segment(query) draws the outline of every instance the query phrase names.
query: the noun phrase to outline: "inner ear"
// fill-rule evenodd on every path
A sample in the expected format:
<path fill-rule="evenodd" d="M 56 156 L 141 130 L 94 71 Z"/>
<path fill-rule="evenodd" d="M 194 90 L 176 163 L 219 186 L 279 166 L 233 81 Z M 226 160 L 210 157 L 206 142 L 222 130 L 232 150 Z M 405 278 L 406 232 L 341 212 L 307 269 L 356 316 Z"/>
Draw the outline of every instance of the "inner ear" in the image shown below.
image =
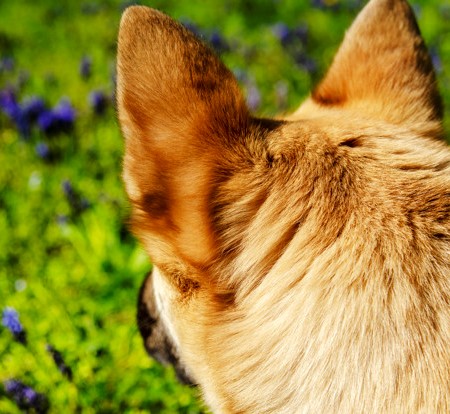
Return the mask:
<path fill-rule="evenodd" d="M 250 128 L 251 120 L 235 78 L 211 50 L 189 31 L 166 15 L 146 7 L 136 6 L 127 9 L 122 18 L 119 32 L 117 78 L 118 115 L 125 140 L 124 175 L 127 192 L 133 205 L 134 230 L 145 243 L 152 244 L 157 237 L 165 247 L 188 262 L 203 265 L 211 259 L 215 252 L 214 237 L 211 221 L 210 197 L 217 179 L 217 173 L 234 147 L 242 141 Z"/>

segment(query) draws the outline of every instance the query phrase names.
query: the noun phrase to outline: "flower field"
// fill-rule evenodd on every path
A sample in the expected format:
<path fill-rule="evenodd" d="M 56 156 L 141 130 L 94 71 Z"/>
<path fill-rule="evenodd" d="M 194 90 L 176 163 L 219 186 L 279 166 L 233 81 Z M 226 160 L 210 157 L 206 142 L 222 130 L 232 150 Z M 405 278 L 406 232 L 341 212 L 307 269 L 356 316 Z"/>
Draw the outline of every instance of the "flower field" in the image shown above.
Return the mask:
<path fill-rule="evenodd" d="M 180 385 L 172 369 L 161 366 L 146 355 L 135 323 L 136 303 L 139 286 L 151 264 L 127 229 L 129 208 L 120 177 L 123 145 L 115 114 L 115 56 L 117 31 L 121 13 L 131 2 L 116 0 L 39 0 L 0 1 L 0 409 L 0 413 L 207 413 L 197 396 L 197 390 Z M 180 0 L 155 0 L 139 2 L 162 10 L 176 18 L 211 45 L 235 74 L 245 93 L 249 107 L 257 114 L 268 116 L 294 109 L 323 75 L 347 28 L 364 2 L 357 0 L 214 0 L 207 2 Z M 420 27 L 431 52 L 446 110 L 445 127 L 450 140 L 450 0 L 413 0 Z"/>

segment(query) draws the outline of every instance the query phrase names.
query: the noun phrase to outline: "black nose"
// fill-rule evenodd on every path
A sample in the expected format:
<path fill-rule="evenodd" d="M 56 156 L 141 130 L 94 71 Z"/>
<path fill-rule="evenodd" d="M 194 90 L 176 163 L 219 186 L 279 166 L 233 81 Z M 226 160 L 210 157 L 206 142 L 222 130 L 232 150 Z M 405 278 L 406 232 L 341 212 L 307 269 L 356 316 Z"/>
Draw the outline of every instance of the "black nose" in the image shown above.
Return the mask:
<path fill-rule="evenodd" d="M 166 330 L 157 310 L 153 289 L 150 271 L 144 280 L 140 289 L 137 308 L 137 322 L 139 330 L 143 339 L 144 345 L 149 355 L 153 357 L 155 360 L 164 365 L 173 365 L 178 378 L 181 383 L 192 386 L 196 385 L 190 376 L 189 376 L 179 358 L 178 353 L 170 338 L 166 333 Z"/>
<path fill-rule="evenodd" d="M 152 334 L 153 329 L 157 323 L 156 314 L 153 318 L 144 300 L 144 296 L 145 290 L 151 288 L 151 271 L 146 276 L 142 284 L 140 289 L 138 298 L 137 315 L 137 322 L 140 333 L 144 340 Z M 148 292 L 146 296 L 153 296 L 152 292 Z"/>

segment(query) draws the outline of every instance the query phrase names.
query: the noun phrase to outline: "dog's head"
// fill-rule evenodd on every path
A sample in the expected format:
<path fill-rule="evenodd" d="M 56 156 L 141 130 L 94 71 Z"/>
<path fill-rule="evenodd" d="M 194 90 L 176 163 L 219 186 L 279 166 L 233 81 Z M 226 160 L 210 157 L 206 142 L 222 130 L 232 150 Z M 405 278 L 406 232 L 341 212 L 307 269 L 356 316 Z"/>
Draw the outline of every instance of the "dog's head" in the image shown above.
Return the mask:
<path fill-rule="evenodd" d="M 430 59 L 409 6 L 402 0 L 372 0 L 351 27 L 326 77 L 294 115 L 273 120 L 254 118 L 249 112 L 235 78 L 210 49 L 185 28 L 160 12 L 143 7 L 128 7 L 121 21 L 118 52 L 118 113 L 126 147 L 123 177 L 133 209 L 131 226 L 152 259 L 153 270 L 142 286 L 139 307 L 139 325 L 148 351 L 161 362 L 174 364 L 182 380 L 200 384 L 209 404 L 219 411 L 258 412 L 256 400 L 269 412 L 279 412 L 296 390 L 296 378 L 315 348 L 307 349 L 303 335 L 321 335 L 320 328 L 309 326 L 314 315 L 340 311 L 325 301 L 317 312 L 325 283 L 349 269 L 355 269 L 347 276 L 357 285 L 359 275 L 377 266 L 389 247 L 381 248 L 379 224 L 384 222 L 403 241 L 409 237 L 392 226 L 402 226 L 392 218 L 402 202 L 411 203 L 413 188 L 401 199 L 394 197 L 388 206 L 383 198 L 403 185 L 401 177 L 392 183 L 387 171 L 401 162 L 415 174 L 413 166 L 421 164 L 424 153 L 416 150 L 416 142 L 425 136 L 429 140 L 428 155 L 440 160 L 441 144 L 432 140 L 441 135 L 442 108 Z M 373 248 L 367 257 L 362 253 L 363 244 Z M 402 160 L 388 160 L 386 153 L 397 154 Z M 299 299 L 306 285 L 312 294 Z M 373 257 L 373 249 L 380 248 L 384 252 Z M 298 319 L 300 303 L 304 314 Z"/>

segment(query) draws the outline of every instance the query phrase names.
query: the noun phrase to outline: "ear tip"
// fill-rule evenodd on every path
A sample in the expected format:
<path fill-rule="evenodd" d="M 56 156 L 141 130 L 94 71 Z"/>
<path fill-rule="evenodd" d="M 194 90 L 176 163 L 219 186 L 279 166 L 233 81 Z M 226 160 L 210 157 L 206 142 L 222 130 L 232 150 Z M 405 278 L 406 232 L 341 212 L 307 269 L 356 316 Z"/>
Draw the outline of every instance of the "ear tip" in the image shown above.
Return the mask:
<path fill-rule="evenodd" d="M 137 5 L 133 5 L 126 8 L 122 14 L 120 25 L 120 31 L 127 27 L 131 26 L 132 27 L 139 23 L 147 20 L 150 18 L 163 15 L 162 13 L 154 9 L 144 6 Z"/>
<path fill-rule="evenodd" d="M 372 5 L 387 7 L 392 7 L 396 5 L 406 5 L 408 4 L 408 0 L 369 0 L 367 4 L 367 6 Z"/>
<path fill-rule="evenodd" d="M 127 24 L 132 21 L 134 21 L 141 16 L 148 13 L 149 8 L 145 6 L 133 5 L 126 8 L 125 9 L 122 14 L 121 21 L 121 25 Z"/>
<path fill-rule="evenodd" d="M 144 6 L 138 6 L 134 5 L 126 8 L 122 14 L 119 27 L 118 36 L 118 54 L 120 55 L 124 53 L 129 54 L 131 45 L 136 45 L 136 41 L 143 38 L 146 33 L 150 33 L 152 27 L 157 21 L 161 21 L 164 14 L 154 9 Z"/>
<path fill-rule="evenodd" d="M 366 5 L 363 10 L 370 11 L 371 14 L 375 10 L 384 13 L 398 13 L 399 11 L 408 12 L 412 12 L 412 10 L 408 0 L 370 0 Z"/>

